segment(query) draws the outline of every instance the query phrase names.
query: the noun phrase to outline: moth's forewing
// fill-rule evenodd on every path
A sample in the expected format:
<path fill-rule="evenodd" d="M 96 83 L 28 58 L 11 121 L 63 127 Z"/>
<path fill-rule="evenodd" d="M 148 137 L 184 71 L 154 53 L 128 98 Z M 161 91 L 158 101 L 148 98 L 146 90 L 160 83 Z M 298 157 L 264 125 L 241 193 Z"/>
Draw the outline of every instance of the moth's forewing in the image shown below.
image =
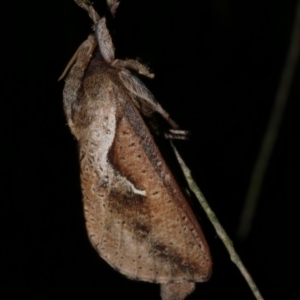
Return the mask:
<path fill-rule="evenodd" d="M 84 200 L 84 207 L 88 234 L 92 243 L 101 256 L 112 266 L 128 277 L 140 280 L 161 283 L 192 281 L 199 282 L 207 280 L 211 272 L 211 260 L 209 250 L 202 232 L 192 212 L 166 164 L 161 156 L 151 135 L 134 103 L 130 92 L 123 86 L 118 74 L 119 71 L 94 56 L 87 70 L 78 93 L 78 98 L 73 105 L 72 120 L 79 140 L 81 171 L 81 181 Z"/>

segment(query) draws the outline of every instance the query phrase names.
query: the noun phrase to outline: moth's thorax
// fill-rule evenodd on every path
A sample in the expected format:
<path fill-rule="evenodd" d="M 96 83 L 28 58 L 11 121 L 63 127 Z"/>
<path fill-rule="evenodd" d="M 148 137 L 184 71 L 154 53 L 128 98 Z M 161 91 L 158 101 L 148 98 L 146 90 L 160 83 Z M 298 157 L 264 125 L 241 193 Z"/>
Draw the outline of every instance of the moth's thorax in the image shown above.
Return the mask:
<path fill-rule="evenodd" d="M 118 70 L 114 67 L 110 65 L 112 64 L 106 62 L 102 57 L 100 53 L 99 54 L 98 52 L 94 54 L 85 72 L 85 74 L 83 80 L 91 76 L 98 76 L 102 74 L 104 74 L 107 76 L 115 74 L 117 71 Z"/>

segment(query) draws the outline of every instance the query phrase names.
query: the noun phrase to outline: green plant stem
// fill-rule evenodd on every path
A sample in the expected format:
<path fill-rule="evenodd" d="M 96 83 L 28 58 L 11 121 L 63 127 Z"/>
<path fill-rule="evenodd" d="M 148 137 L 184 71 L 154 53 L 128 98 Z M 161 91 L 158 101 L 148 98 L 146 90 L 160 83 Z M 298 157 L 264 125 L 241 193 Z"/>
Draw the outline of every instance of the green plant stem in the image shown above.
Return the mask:
<path fill-rule="evenodd" d="M 280 81 L 274 104 L 266 131 L 264 136 L 259 154 L 253 170 L 243 209 L 241 215 L 239 227 L 237 235 L 241 239 L 245 239 L 248 235 L 251 228 L 253 217 L 254 217 L 265 174 L 276 142 L 285 107 L 288 99 L 290 89 L 296 68 L 299 55 L 300 45 L 300 0 L 298 0 L 296 7 L 295 19 L 292 31 L 290 44 L 281 78 Z"/>
<path fill-rule="evenodd" d="M 172 147 L 174 151 L 178 161 L 183 171 L 185 177 L 188 183 L 189 187 L 193 192 L 197 198 L 200 204 L 204 210 L 215 229 L 219 237 L 224 244 L 229 254 L 232 261 L 238 268 L 242 274 L 248 284 L 254 295 L 257 300 L 264 300 L 260 293 L 256 285 L 251 276 L 243 264 L 239 256 L 235 250 L 233 244 L 231 240 L 221 225 L 217 218 L 215 214 L 210 207 L 204 196 L 195 182 L 191 175 L 191 171 L 188 168 L 175 147 L 171 141 Z"/>

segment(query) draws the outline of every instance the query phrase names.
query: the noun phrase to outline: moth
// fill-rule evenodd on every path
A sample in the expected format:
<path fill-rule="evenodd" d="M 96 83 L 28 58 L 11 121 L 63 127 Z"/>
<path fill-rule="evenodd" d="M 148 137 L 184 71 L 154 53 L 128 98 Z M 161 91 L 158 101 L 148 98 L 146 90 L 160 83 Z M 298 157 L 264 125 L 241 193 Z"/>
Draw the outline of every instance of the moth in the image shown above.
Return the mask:
<path fill-rule="evenodd" d="M 78 141 L 84 212 L 88 236 L 92 245 L 103 259 L 115 269 L 131 279 L 161 284 L 161 296 L 163 300 L 183 299 L 194 290 L 195 282 L 202 282 L 208 280 L 211 274 L 212 262 L 208 246 L 198 222 L 158 149 L 150 132 L 144 121 L 142 116 L 148 117 L 155 111 L 167 120 L 175 131 L 178 127 L 135 74 L 153 77 L 147 68 L 136 60 L 119 60 L 114 58 L 114 47 L 104 17 L 100 18 L 92 6 L 78 0 L 74 1 L 87 11 L 94 22 L 95 32 L 88 37 L 79 48 L 68 67 L 72 66 L 66 79 L 63 94 L 64 109 L 69 127 Z"/>

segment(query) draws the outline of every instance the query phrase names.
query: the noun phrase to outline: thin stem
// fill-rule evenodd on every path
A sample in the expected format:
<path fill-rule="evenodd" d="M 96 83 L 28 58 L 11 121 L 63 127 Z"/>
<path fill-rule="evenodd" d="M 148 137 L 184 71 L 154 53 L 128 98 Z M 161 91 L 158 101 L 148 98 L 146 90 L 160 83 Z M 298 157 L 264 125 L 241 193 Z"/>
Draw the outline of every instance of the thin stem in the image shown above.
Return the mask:
<path fill-rule="evenodd" d="M 243 264 L 239 256 L 235 250 L 233 244 L 231 240 L 221 225 L 216 216 L 210 207 L 204 196 L 195 182 L 191 175 L 191 171 L 188 168 L 175 147 L 171 141 L 170 141 L 178 161 L 183 171 L 185 177 L 188 183 L 190 189 L 192 190 L 208 217 L 215 229 L 219 237 L 225 246 L 229 254 L 232 261 L 238 268 L 242 274 L 248 284 L 254 295 L 257 300 L 264 300 L 260 293 L 256 285 L 251 276 Z"/>
<path fill-rule="evenodd" d="M 241 218 L 237 236 L 242 239 L 246 238 L 251 228 L 252 222 L 254 216 L 266 171 L 276 142 L 285 107 L 288 99 L 290 89 L 295 71 L 296 70 L 300 47 L 300 0 L 298 0 L 296 7 L 295 23 L 292 31 L 290 44 L 286 59 L 285 65 L 282 74 L 271 115 L 262 143 L 259 155 L 255 164 L 246 196 L 244 207 L 241 214 Z"/>

